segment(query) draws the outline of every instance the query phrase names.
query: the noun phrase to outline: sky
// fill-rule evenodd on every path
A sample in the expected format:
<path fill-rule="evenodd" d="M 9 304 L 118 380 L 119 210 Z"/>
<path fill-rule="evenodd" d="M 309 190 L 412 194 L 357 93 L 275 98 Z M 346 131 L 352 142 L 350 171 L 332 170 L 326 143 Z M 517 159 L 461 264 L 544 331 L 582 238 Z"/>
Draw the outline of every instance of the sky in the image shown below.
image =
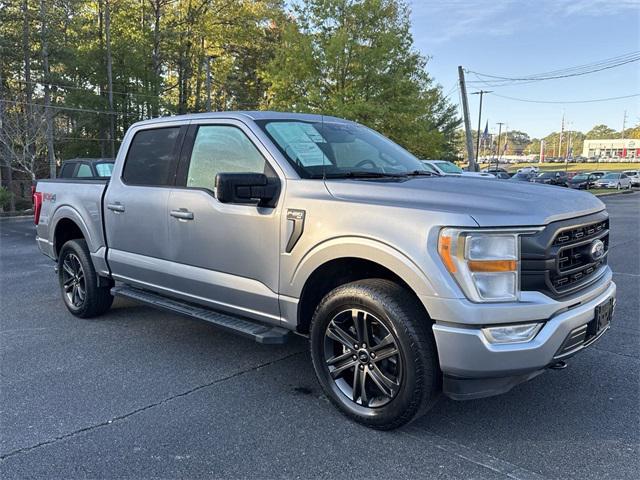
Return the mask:
<path fill-rule="evenodd" d="M 457 66 L 462 65 L 466 70 L 507 77 L 517 77 L 587 64 L 640 50 L 640 0 L 406 0 L 411 9 L 412 31 L 416 48 L 428 58 L 427 71 L 454 103 L 459 104 Z M 498 97 L 494 94 L 522 99 L 567 102 L 615 97 L 640 93 L 640 61 L 615 68 L 583 76 L 492 88 L 480 82 L 474 74 L 468 72 L 468 93 L 482 89 L 496 92 L 484 96 L 481 130 L 488 119 L 490 132 L 497 133 L 497 122 L 504 122 L 509 130 L 519 130 L 538 138 L 559 130 L 564 112 L 566 129 L 586 132 L 597 124 L 604 124 L 621 131 L 625 109 L 627 114 L 626 127 L 640 124 L 640 97 L 593 103 L 573 103 L 543 104 L 522 102 Z M 478 95 L 468 95 L 472 128 L 478 128 Z"/>

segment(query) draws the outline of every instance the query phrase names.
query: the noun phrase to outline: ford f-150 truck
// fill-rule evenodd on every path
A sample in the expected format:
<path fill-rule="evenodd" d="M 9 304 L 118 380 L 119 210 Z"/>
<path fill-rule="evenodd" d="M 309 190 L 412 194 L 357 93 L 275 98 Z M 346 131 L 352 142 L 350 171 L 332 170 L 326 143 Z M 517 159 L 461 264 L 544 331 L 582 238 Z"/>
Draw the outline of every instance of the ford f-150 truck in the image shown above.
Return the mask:
<path fill-rule="evenodd" d="M 110 179 L 39 180 L 35 195 L 36 240 L 42 252 L 55 260 L 62 298 L 69 311 L 80 318 L 106 314 L 116 294 L 205 321 L 264 343 L 282 343 L 292 332 L 309 337 L 314 370 L 327 397 L 346 415 L 373 428 L 396 428 L 428 410 L 442 393 L 454 399 L 471 399 L 500 394 L 550 368 L 564 368 L 566 359 L 592 344 L 609 328 L 617 291 L 607 262 L 609 219 L 603 203 L 590 193 L 519 182 L 497 182 L 481 178 L 441 176 L 426 169 L 420 160 L 373 130 L 353 122 L 327 116 L 265 112 L 219 112 L 155 119 L 134 124 L 126 133 Z"/>

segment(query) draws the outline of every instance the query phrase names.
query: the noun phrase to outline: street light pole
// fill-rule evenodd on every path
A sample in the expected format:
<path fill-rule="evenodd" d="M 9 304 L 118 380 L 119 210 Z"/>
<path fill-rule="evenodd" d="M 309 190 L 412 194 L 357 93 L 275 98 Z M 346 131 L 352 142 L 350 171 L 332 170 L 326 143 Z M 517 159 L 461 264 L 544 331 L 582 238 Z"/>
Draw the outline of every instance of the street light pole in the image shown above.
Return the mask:
<path fill-rule="evenodd" d="M 472 95 L 480 94 L 479 108 L 478 127 L 477 134 L 476 157 L 475 155 L 476 165 L 478 165 L 478 160 L 479 162 L 480 140 L 481 117 L 482 112 L 483 96 L 484 93 L 491 93 L 491 91 L 480 90 L 479 92 L 473 92 Z"/>

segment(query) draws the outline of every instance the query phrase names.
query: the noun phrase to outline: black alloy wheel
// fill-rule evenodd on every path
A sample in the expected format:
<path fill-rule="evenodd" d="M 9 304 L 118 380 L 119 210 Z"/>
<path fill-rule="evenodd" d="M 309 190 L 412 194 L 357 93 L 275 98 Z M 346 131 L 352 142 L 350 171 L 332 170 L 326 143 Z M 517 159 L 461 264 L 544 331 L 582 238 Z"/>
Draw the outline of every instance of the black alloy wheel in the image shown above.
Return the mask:
<path fill-rule="evenodd" d="M 68 304 L 75 308 L 81 308 L 86 298 L 86 287 L 84 271 L 77 255 L 69 251 L 62 262 L 62 288 Z"/>
<path fill-rule="evenodd" d="M 390 402 L 398 393 L 402 379 L 402 361 L 395 337 L 385 325 L 373 314 L 364 310 L 354 308 L 340 312 L 334 316 L 327 326 L 325 333 L 324 351 L 328 370 L 338 389 L 349 399 L 359 405 L 370 408 L 380 407 Z"/>

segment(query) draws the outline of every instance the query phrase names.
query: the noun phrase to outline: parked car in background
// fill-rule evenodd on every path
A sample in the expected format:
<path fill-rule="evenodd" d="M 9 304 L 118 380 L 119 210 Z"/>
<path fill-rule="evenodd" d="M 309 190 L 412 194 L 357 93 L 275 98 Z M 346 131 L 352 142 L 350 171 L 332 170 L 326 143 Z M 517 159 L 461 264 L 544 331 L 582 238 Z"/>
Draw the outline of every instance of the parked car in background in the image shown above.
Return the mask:
<path fill-rule="evenodd" d="M 509 173 L 505 172 L 496 172 L 491 174 L 493 175 L 493 176 L 499 179 L 505 180 L 509 180 L 511 177 L 511 175 Z"/>
<path fill-rule="evenodd" d="M 484 173 L 489 173 L 494 174 L 500 172 L 504 173 L 508 173 L 508 171 L 506 169 L 498 167 L 491 167 L 480 170 Z"/>
<path fill-rule="evenodd" d="M 451 162 L 443 160 L 422 160 L 422 162 L 428 170 L 429 170 L 442 175 L 455 176 L 463 176 L 484 177 L 493 178 L 493 175 L 477 172 L 468 172 L 463 170 Z"/>
<path fill-rule="evenodd" d="M 587 189 L 594 188 L 595 182 L 598 178 L 590 174 L 579 173 L 569 180 L 568 185 L 570 188 L 579 189 Z"/>
<path fill-rule="evenodd" d="M 528 171 L 530 172 L 519 172 L 514 175 L 510 178 L 511 181 L 515 181 L 530 182 L 536 176 L 535 172 Z"/>
<path fill-rule="evenodd" d="M 528 167 L 524 167 L 517 170 L 517 173 L 535 173 L 535 174 L 539 173 L 539 167 L 535 166 L 530 166 Z"/>
<path fill-rule="evenodd" d="M 640 186 L 640 170 L 629 170 L 621 172 L 623 173 L 629 177 L 632 186 Z"/>
<path fill-rule="evenodd" d="M 598 179 L 595 183 L 596 188 L 615 188 L 619 190 L 624 188 L 625 189 L 631 189 L 631 181 L 629 177 L 623 173 L 619 172 L 610 172 Z"/>
<path fill-rule="evenodd" d="M 593 176 L 597 179 L 601 178 L 602 177 L 608 173 L 607 171 L 591 171 L 593 172 L 588 172 L 588 174 Z"/>
<path fill-rule="evenodd" d="M 110 158 L 74 158 L 76 159 L 67 160 L 63 162 L 60 173 L 59 178 L 95 177 L 96 178 L 106 178 L 110 177 L 114 166 L 114 159 Z"/>
<path fill-rule="evenodd" d="M 538 174 L 530 180 L 531 182 L 538 183 L 560 186 L 568 187 L 568 179 L 565 172 L 559 171 L 546 171 Z"/>

